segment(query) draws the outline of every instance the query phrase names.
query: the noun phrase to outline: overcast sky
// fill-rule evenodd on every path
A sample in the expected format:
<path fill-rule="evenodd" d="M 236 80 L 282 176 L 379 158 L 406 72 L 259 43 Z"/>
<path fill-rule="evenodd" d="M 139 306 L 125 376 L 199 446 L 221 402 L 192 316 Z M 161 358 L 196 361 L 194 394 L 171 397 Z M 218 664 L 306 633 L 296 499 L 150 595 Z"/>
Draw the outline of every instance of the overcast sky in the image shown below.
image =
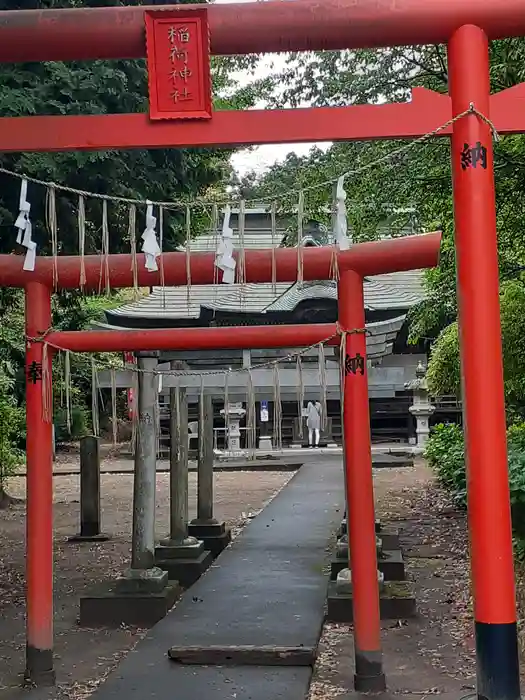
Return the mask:
<path fill-rule="evenodd" d="M 241 175 L 252 169 L 259 171 L 263 171 L 275 162 L 284 160 L 286 156 L 289 152 L 294 152 L 298 154 L 306 154 L 314 144 L 310 143 L 308 144 L 286 144 L 266 145 L 257 147 L 249 151 L 244 150 L 236 153 L 232 158 L 232 162 L 235 168 Z M 261 0 L 215 0 L 216 3 L 234 2 L 244 2 L 263 1 Z M 268 64 L 265 65 L 263 60 L 259 71 L 262 77 L 266 73 Z M 278 62 L 278 55 L 273 55 L 273 60 Z M 318 144 L 322 147 L 328 147 L 329 144 Z"/>

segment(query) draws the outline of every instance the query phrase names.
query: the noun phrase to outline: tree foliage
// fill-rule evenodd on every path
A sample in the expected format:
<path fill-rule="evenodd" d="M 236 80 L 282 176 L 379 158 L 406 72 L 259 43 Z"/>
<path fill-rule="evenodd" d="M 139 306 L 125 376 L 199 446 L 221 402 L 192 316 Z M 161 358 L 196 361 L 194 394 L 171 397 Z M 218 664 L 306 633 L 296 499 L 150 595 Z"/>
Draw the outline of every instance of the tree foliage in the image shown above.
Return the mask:
<path fill-rule="evenodd" d="M 460 376 L 458 351 L 455 253 L 449 139 L 431 139 L 389 159 L 383 157 L 401 147 L 399 142 L 345 143 L 333 144 L 325 153 L 316 148 L 303 158 L 292 155 L 263 174 L 249 173 L 238 186 L 253 196 L 284 198 L 283 190 L 314 187 L 347 171 L 346 184 L 349 219 L 355 240 L 366 240 L 384 235 L 385 221 L 392 235 L 412 230 L 406 224 L 407 211 L 413 210 L 414 226 L 423 231 L 442 229 L 443 241 L 439 266 L 425 273 L 426 300 L 411 312 L 411 340 L 426 340 L 428 346 L 439 336 L 434 348 L 429 373 L 435 393 L 460 393 Z M 322 106 L 407 101 L 414 86 L 446 93 L 448 79 L 445 47 L 423 46 L 376 50 L 290 54 L 275 84 L 276 88 L 269 101 L 275 106 Z M 501 137 L 494 145 L 499 263 L 504 286 L 501 298 L 505 352 L 505 383 L 507 399 L 513 411 L 521 411 L 525 406 L 524 366 L 521 318 L 525 318 L 525 297 L 521 283 L 507 284 L 519 278 L 525 262 L 525 135 Z M 491 89 L 496 92 L 525 81 L 525 38 L 492 41 L 490 48 Z M 308 191 L 305 197 L 312 213 L 329 205 L 332 188 L 322 185 L 311 198 Z M 374 167 L 359 173 L 353 173 L 365 164 L 378 161 Z"/>
<path fill-rule="evenodd" d="M 20 435 L 24 433 L 24 410 L 18 406 L 13 393 L 15 381 L 13 367 L 4 361 L 0 365 L 0 508 L 9 505 L 10 500 L 5 494 L 4 490 L 6 480 L 22 462 L 23 455 L 19 447 Z"/>
<path fill-rule="evenodd" d="M 500 299 L 504 369 L 504 382 L 507 406 L 510 421 L 524 415 L 525 407 L 525 287 L 521 281 L 516 280 L 502 283 Z M 459 353 L 458 323 L 455 321 L 443 330 L 434 345 L 428 368 L 427 376 L 430 391 L 435 395 L 461 395 L 461 379 Z"/>
<path fill-rule="evenodd" d="M 167 147 L 162 149 L 55 153 L 0 153 L 0 167 L 79 190 L 128 198 L 181 202 L 200 196 L 211 190 L 222 194 L 231 172 L 230 162 L 231 150 L 206 148 L 180 149 Z M 145 59 L 111 61 L 26 63 L 0 65 L 0 116 L 106 114 L 147 112 L 147 71 Z M 22 406 L 24 399 L 24 294 L 18 290 L 0 290 L 0 312 L 3 318 L 0 333 L 0 362 L 10 369 L 5 380 L 1 377 L 0 402 L 5 393 L 6 403 L 0 403 L 0 461 L 7 464 L 4 447 L 9 444 L 11 433 L 3 430 L 4 423 L 19 426 L 9 415 L 9 410 Z M 212 69 L 215 108 L 222 109 L 251 107 L 257 97 L 250 86 L 240 85 L 236 76 L 240 69 L 248 70 L 256 64 L 255 56 L 213 58 Z M 122 293 L 109 299 L 83 296 L 73 291 L 55 295 L 53 303 L 53 327 L 63 330 L 76 330 L 87 327 L 106 308 L 119 305 L 128 299 Z M 0 253 L 23 252 L 16 246 L 14 223 L 18 213 L 20 180 L 0 173 Z M 58 254 L 78 254 L 78 199 L 75 195 L 57 191 Z M 46 192 L 44 187 L 30 183 L 28 193 L 33 231 L 39 254 L 51 254 L 50 234 L 45 217 Z M 0 10 L 26 10 L 124 4 L 113 0 L 0 0 Z M 109 203 L 110 253 L 129 251 L 128 218 L 127 206 Z M 101 252 L 102 207 L 100 199 L 86 198 L 86 254 Z M 185 208 L 182 204 L 179 210 L 165 210 L 163 218 L 163 250 L 173 250 L 186 235 Z M 75 379 L 72 396 L 81 406 L 90 402 L 91 367 L 84 357 L 72 358 L 72 373 Z M 63 379 L 57 366 L 54 385 L 56 413 L 60 414 Z M 209 223 L 198 210 L 191 220 L 193 234 Z M 139 209 L 137 216 L 137 235 L 144 229 L 144 212 Z M 23 432 L 17 428 L 17 446 L 23 445 Z"/>

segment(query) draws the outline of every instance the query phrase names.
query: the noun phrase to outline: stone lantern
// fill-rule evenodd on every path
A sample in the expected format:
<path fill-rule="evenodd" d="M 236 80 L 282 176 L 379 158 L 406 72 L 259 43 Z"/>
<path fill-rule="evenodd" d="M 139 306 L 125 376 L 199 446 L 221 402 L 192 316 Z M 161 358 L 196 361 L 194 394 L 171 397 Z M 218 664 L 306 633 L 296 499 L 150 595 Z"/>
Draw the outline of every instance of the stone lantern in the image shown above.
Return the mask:
<path fill-rule="evenodd" d="M 240 427 L 240 422 L 246 413 L 246 411 L 243 407 L 242 403 L 230 403 L 219 412 L 224 416 L 227 429 L 227 450 L 230 456 L 241 456 L 243 453 L 240 447 L 240 438 L 241 434 Z"/>
<path fill-rule="evenodd" d="M 416 371 L 416 378 L 404 384 L 405 389 L 413 391 L 413 403 L 409 410 L 416 420 L 416 444 L 417 448 L 422 450 L 424 448 L 428 438 L 430 430 L 429 420 L 435 409 L 435 407 L 430 403 L 426 375 L 426 367 L 419 361 Z"/>

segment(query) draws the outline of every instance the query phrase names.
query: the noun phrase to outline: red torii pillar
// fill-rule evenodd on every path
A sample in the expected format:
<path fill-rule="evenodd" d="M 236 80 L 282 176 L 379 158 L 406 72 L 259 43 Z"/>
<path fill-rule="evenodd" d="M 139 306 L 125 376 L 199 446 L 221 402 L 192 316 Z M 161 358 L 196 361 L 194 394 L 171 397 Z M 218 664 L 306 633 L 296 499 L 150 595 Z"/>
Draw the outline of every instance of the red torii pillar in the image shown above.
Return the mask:
<path fill-rule="evenodd" d="M 345 356 L 340 357 L 343 381 L 342 391 L 343 411 L 345 481 L 347 510 L 349 558 L 353 596 L 354 650 L 355 656 L 355 689 L 360 692 L 381 692 L 387 688 L 382 663 L 380 614 L 371 444 L 365 324 L 363 277 L 351 269 L 340 270 L 338 290 L 338 315 L 341 331 L 345 336 Z"/>
<path fill-rule="evenodd" d="M 478 695 L 481 700 L 519 700 L 520 692 L 512 534 L 508 477 L 499 298 L 499 283 L 492 136 L 489 124 L 473 114 L 456 122 L 453 127 L 451 147 L 455 219 L 455 231 L 461 360 L 463 385 L 464 427 L 466 444 L 468 511 L 478 674 Z M 449 87 L 454 114 L 460 114 L 472 104 L 483 114 L 489 118 L 490 85 L 488 41 L 485 32 L 477 26 L 465 25 L 453 33 L 448 43 Z"/>

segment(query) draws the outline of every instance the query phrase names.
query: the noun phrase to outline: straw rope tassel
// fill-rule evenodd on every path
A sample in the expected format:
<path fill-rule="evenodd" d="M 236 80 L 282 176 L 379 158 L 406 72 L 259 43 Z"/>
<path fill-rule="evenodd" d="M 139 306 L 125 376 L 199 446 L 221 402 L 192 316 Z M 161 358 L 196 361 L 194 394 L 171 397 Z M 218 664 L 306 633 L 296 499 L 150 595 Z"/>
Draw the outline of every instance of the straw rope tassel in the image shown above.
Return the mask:
<path fill-rule="evenodd" d="M 159 208 L 159 245 L 160 251 L 159 260 L 160 280 L 162 291 L 162 302 L 163 308 L 166 308 L 165 278 L 164 265 L 163 241 L 164 221 L 164 209 L 161 205 Z"/>
<path fill-rule="evenodd" d="M 186 206 L 185 217 L 186 239 L 186 272 L 187 294 L 187 307 L 189 312 L 190 307 L 191 287 L 191 217 L 191 211 L 189 206 Z"/>
<path fill-rule="evenodd" d="M 131 436 L 132 444 L 132 452 L 133 456 L 135 455 L 137 446 L 138 432 L 138 389 L 139 391 L 138 373 L 133 371 L 132 376 L 132 386 L 133 394 L 131 407 L 132 411 L 132 438 Z"/>
<path fill-rule="evenodd" d="M 337 192 L 338 186 L 335 182 L 333 186 L 332 209 L 332 245 L 329 275 L 330 279 L 337 283 L 339 280 L 338 248 L 337 241 L 337 216 L 338 212 L 337 205 Z"/>
<path fill-rule="evenodd" d="M 93 433 L 96 438 L 100 435 L 98 401 L 98 385 L 96 363 L 93 357 L 91 361 L 92 379 L 91 385 L 92 397 L 92 421 Z"/>
<path fill-rule="evenodd" d="M 78 243 L 79 247 L 80 263 L 80 273 L 79 286 L 82 292 L 83 291 L 86 283 L 85 258 L 85 241 L 86 237 L 85 222 L 85 200 L 83 195 L 79 195 L 78 202 L 78 235 L 79 239 Z"/>
<path fill-rule="evenodd" d="M 163 371 L 155 371 L 155 375 L 157 378 L 157 389 L 156 398 L 154 406 L 154 416 L 156 435 L 156 450 L 157 458 L 160 458 L 161 450 L 160 416 L 160 394 L 162 390 L 163 380 Z"/>
<path fill-rule="evenodd" d="M 324 431 L 326 429 L 327 417 L 327 390 L 326 367 L 325 349 L 323 343 L 320 343 L 318 347 L 319 382 L 321 391 L 321 426 Z"/>
<path fill-rule="evenodd" d="M 102 205 L 102 259 L 99 284 L 99 294 L 101 294 L 103 285 L 106 293 L 109 296 L 111 292 L 110 281 L 109 258 L 109 236 L 108 213 L 107 200 L 103 200 Z"/>
<path fill-rule="evenodd" d="M 118 439 L 117 407 L 117 400 L 116 377 L 116 371 L 113 366 L 110 373 L 111 377 L 111 403 L 112 425 L 112 430 L 113 446 L 116 447 Z"/>
<path fill-rule="evenodd" d="M 304 192 L 300 191 L 298 195 L 297 214 L 297 283 L 302 284 L 304 275 L 303 274 L 303 231 L 304 209 Z"/>
<path fill-rule="evenodd" d="M 51 423 L 53 418 L 52 393 L 52 380 L 48 344 L 44 341 L 42 349 L 42 418 L 45 423 Z"/>
<path fill-rule="evenodd" d="M 274 362 L 273 369 L 273 379 L 274 401 L 273 431 L 275 447 L 280 450 L 282 450 L 282 406 L 281 401 L 280 380 L 278 364 Z"/>
<path fill-rule="evenodd" d="M 302 413 L 304 401 L 304 387 L 302 369 L 302 362 L 301 355 L 298 353 L 296 362 L 297 374 L 297 399 L 298 409 L 299 431 L 299 437 L 302 438 L 303 436 L 303 420 Z"/>
<path fill-rule="evenodd" d="M 255 459 L 256 441 L 256 416 L 255 393 L 251 368 L 247 370 L 247 428 L 248 432 L 247 439 L 247 445 L 250 452 L 250 457 Z"/>
<path fill-rule="evenodd" d="M 203 450 L 204 446 L 202 433 L 204 424 L 204 375 L 201 374 L 200 381 L 199 408 L 199 421 L 198 425 L 199 437 L 198 443 L 199 453 L 199 460 L 202 464 L 203 456 Z"/>
<path fill-rule="evenodd" d="M 230 426 L 229 409 L 228 411 L 229 403 L 229 387 L 230 369 L 225 374 L 225 380 L 224 403 L 224 411 L 225 431 L 226 443 L 225 447 L 228 448 L 229 446 L 229 436 Z"/>
<path fill-rule="evenodd" d="M 129 206 L 128 215 L 128 237 L 130 241 L 131 257 L 131 268 L 133 279 L 133 296 L 135 300 L 139 297 L 138 274 L 137 248 L 136 227 L 136 206 L 132 204 Z"/>
<path fill-rule="evenodd" d="M 347 333 L 345 330 L 341 330 L 340 349 L 340 397 L 341 415 L 342 425 L 344 425 L 343 421 L 344 419 L 344 391 L 345 369 L 346 353 Z"/>
<path fill-rule="evenodd" d="M 211 230 L 213 233 L 213 245 L 215 253 L 215 259 L 213 267 L 213 281 L 214 303 L 216 303 L 218 296 L 219 274 L 219 269 L 217 265 L 217 259 L 219 255 L 219 234 L 218 230 L 219 220 L 219 210 L 217 204 L 213 204 L 211 211 Z"/>
<path fill-rule="evenodd" d="M 241 286 L 240 292 L 242 309 L 245 309 L 246 297 L 246 291 L 245 287 L 246 281 L 246 267 L 245 244 L 245 221 L 246 217 L 245 212 L 245 201 L 244 199 L 239 202 L 238 229 L 239 239 L 238 262 L 238 282 Z"/>
<path fill-rule="evenodd" d="M 70 352 L 65 350 L 64 359 L 64 379 L 65 391 L 66 413 L 66 417 L 68 434 L 71 435 L 72 429 L 71 402 L 71 371 Z"/>
<path fill-rule="evenodd" d="M 61 353 L 57 353 L 57 359 L 59 363 L 60 388 L 60 393 L 59 402 L 60 408 L 64 408 L 65 395 L 64 397 L 65 377 L 65 371 L 64 364 L 62 358 Z"/>
<path fill-rule="evenodd" d="M 219 222 L 219 215 L 218 204 L 213 204 L 211 212 L 211 230 L 213 233 L 213 237 L 214 247 L 216 258 L 218 254 L 219 236 L 218 228 Z M 219 270 L 216 264 L 214 264 L 213 275 L 213 284 L 217 285 L 219 281 L 219 276 L 218 274 Z"/>
<path fill-rule="evenodd" d="M 271 205 L 271 225 L 272 247 L 272 293 L 275 294 L 277 293 L 277 280 L 276 257 L 276 238 L 277 226 L 276 221 L 277 205 L 274 200 Z"/>
<path fill-rule="evenodd" d="M 58 285 L 58 229 L 56 205 L 56 189 L 54 185 L 50 185 L 47 189 L 46 196 L 46 224 L 51 236 L 51 242 L 53 262 L 53 287 L 56 292 Z"/>

